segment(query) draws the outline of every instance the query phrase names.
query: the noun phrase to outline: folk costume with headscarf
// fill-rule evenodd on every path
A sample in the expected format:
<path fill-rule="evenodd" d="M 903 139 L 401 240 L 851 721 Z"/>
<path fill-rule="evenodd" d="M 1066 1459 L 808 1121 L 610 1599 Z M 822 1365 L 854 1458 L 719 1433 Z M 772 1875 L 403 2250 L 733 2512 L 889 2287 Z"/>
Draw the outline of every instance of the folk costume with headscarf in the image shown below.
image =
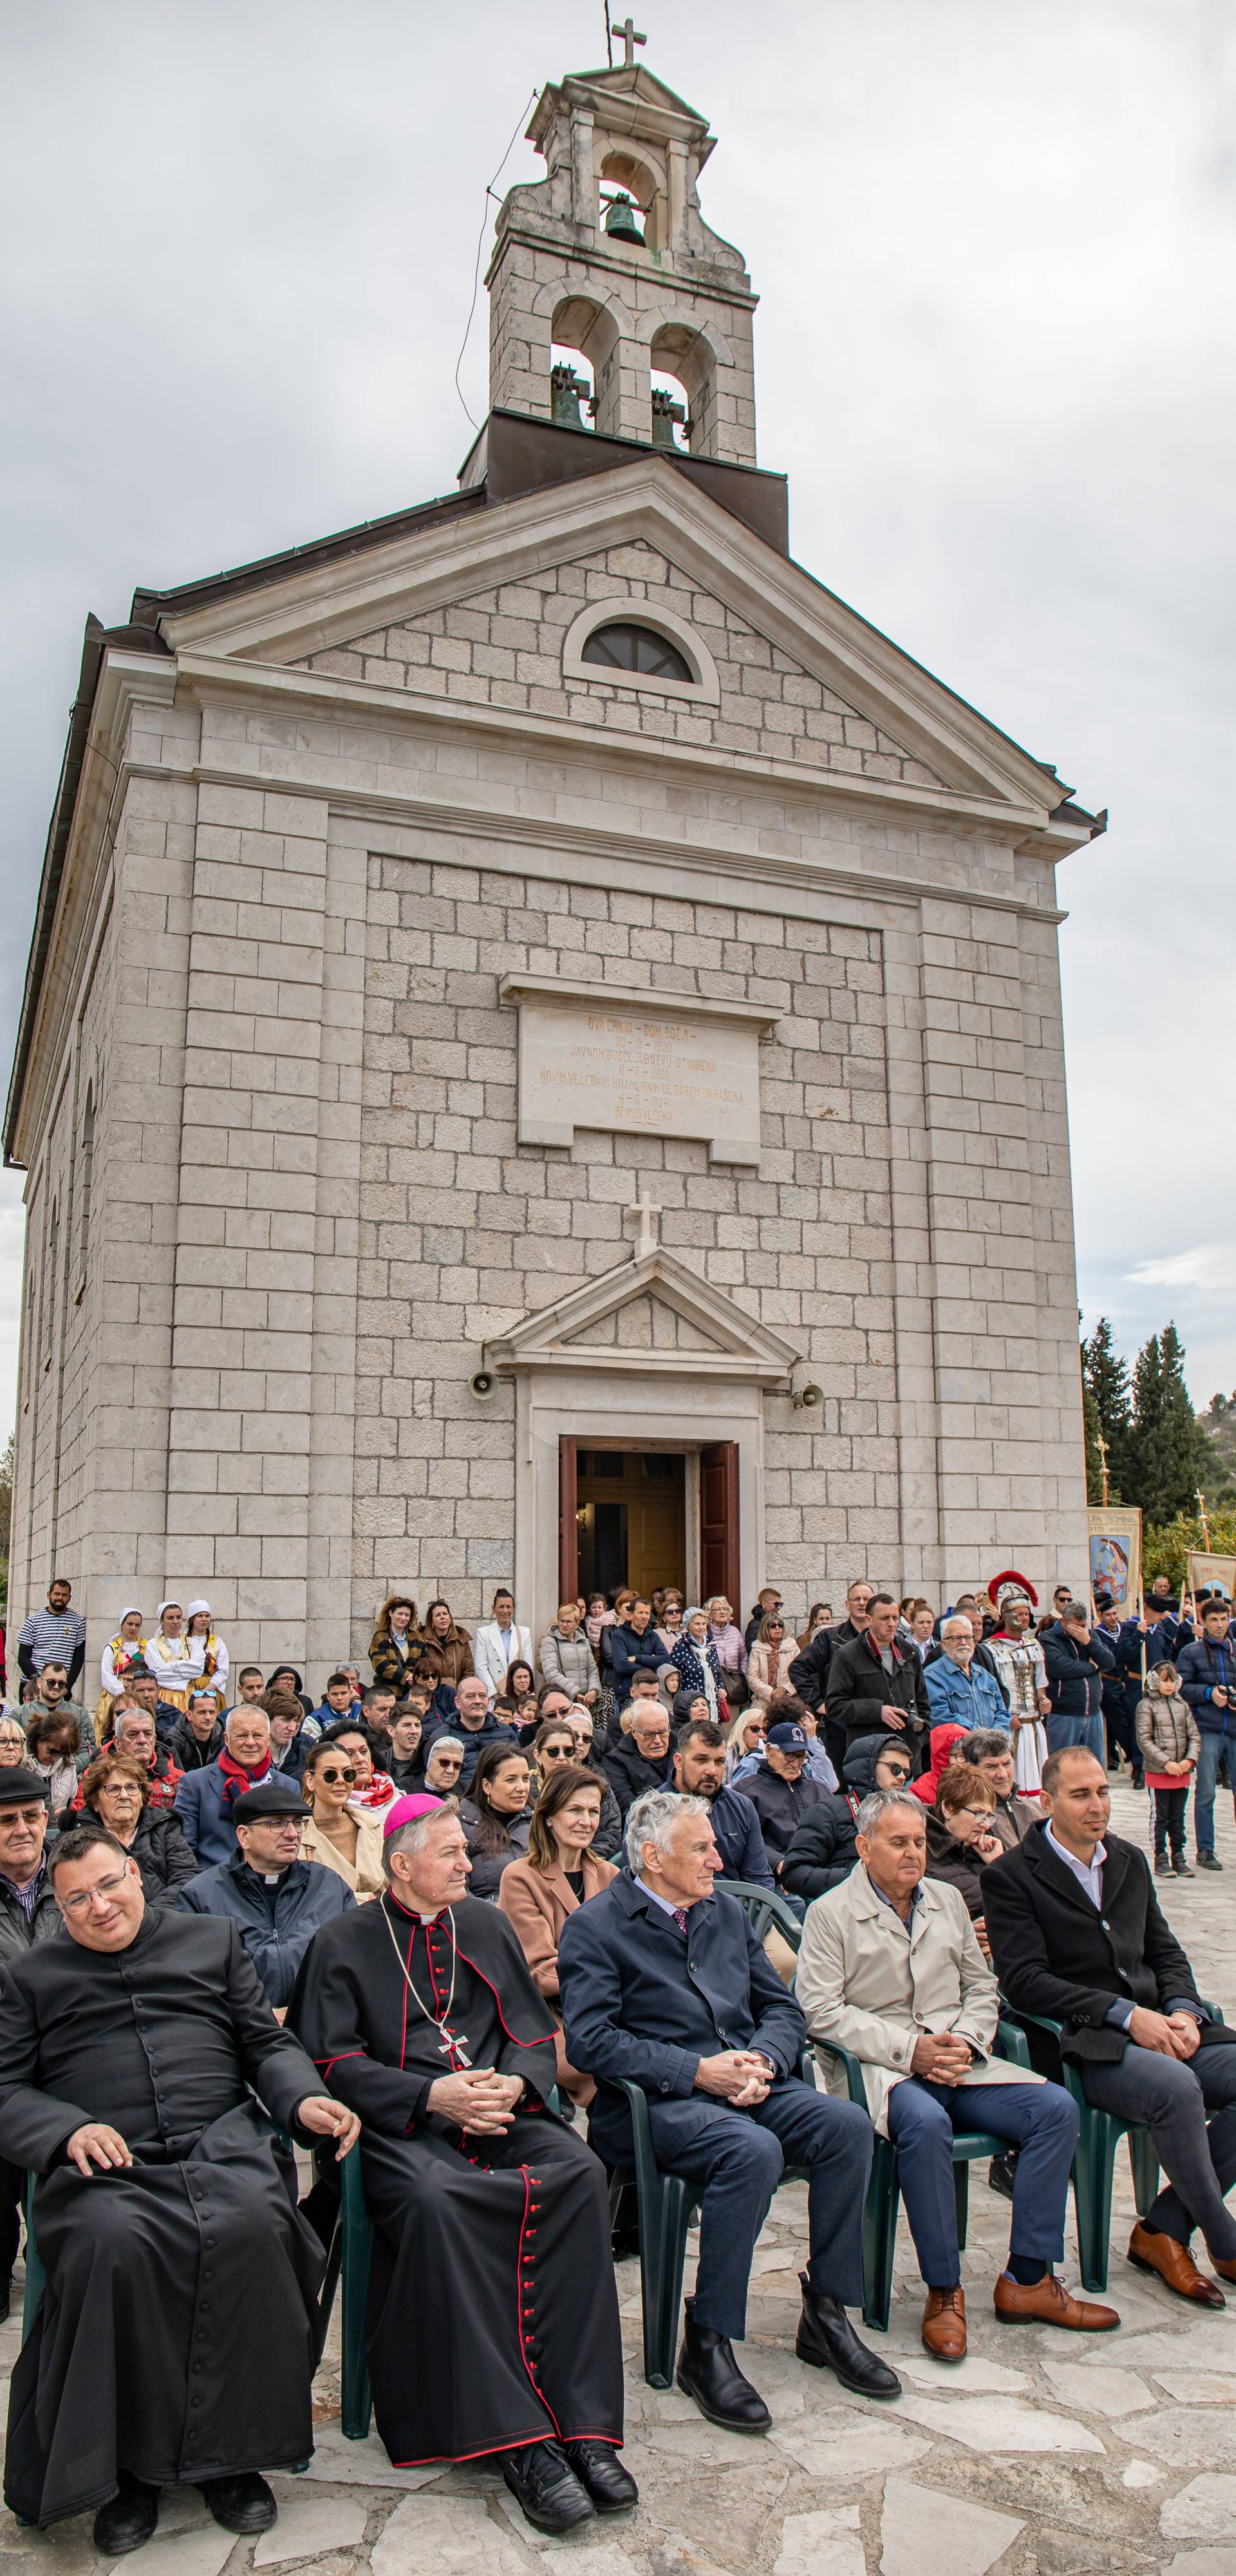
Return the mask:
<path fill-rule="evenodd" d="M 1022 1635 L 1010 1631 L 1007 1624 L 1009 1608 L 1020 1601 L 1036 1610 L 1039 1596 L 1029 1580 L 1012 1568 L 992 1578 L 987 1590 L 999 1623 L 986 1642 L 1007 1699 L 1014 1742 L 1016 1787 L 1024 1795 L 1037 1795 L 1048 1750 L 1046 1732 L 1039 1709 L 1038 1692 L 1046 1687 L 1046 1666 L 1042 1648 L 1029 1628 Z"/>

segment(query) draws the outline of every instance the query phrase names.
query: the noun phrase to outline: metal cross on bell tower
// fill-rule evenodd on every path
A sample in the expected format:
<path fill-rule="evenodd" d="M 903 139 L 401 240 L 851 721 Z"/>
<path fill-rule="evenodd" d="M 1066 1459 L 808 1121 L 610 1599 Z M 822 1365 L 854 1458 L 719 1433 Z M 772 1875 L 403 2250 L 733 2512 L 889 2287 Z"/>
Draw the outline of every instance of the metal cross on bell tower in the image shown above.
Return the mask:
<path fill-rule="evenodd" d="M 628 67 L 633 66 L 635 57 L 634 50 L 636 46 L 644 46 L 647 41 L 646 34 L 637 31 L 632 17 L 628 15 L 623 23 L 610 22 L 610 32 L 612 36 L 620 38 L 624 45 L 624 63 Z"/>

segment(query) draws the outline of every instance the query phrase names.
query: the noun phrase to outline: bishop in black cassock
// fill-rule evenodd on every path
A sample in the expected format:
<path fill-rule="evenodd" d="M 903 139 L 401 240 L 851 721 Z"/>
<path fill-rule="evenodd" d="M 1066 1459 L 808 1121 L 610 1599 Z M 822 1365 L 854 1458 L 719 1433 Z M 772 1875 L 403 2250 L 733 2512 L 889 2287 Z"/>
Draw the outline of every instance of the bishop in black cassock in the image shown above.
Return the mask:
<path fill-rule="evenodd" d="M 431 1915 L 414 1909 L 402 1879 L 378 1900 L 320 1929 L 301 1968 L 287 2016 L 332 2092 L 361 2115 L 362 2174 L 375 2237 L 368 2321 L 368 2359 L 377 2426 L 394 2464 L 408 2466 L 519 2451 L 526 2445 L 619 2445 L 623 2428 L 621 2355 L 605 2169 L 547 2106 L 555 2080 L 554 2026 L 509 1923 L 492 1905 L 466 1896 L 460 1874 L 453 1899 Z M 522 2079 L 524 2090 L 505 2133 L 465 2131 L 429 2106 L 434 2081 L 468 2068 Z M 588 2484 L 600 2511 L 635 2497 L 610 2449 L 611 2493 Z M 503 2469 L 528 2512 L 508 2457 Z M 466 1872 L 463 1837 L 449 1820 Z"/>
<path fill-rule="evenodd" d="M 324 2267 L 320 2244 L 297 2210 L 292 2158 L 277 2150 L 265 2112 L 285 2129 L 320 2102 L 319 2078 L 299 2044 L 278 2025 L 231 1921 L 143 1910 L 139 1880 L 129 1897 L 138 1928 L 121 1949 L 85 1948 L 65 1931 L 5 1964 L 0 1979 L 0 2155 L 37 2173 L 33 2218 L 47 2289 L 11 2378 L 4 2499 L 23 2520 L 45 2524 L 108 2503 L 126 2475 L 153 2489 L 303 2464 L 312 2453 L 311 2382 L 317 2356 L 316 2294 Z M 66 2154 L 69 2137 L 98 2121 L 118 2132 L 134 2162 L 84 2174 Z M 126 1855 L 111 1843 L 92 1845 L 120 1871 Z"/>

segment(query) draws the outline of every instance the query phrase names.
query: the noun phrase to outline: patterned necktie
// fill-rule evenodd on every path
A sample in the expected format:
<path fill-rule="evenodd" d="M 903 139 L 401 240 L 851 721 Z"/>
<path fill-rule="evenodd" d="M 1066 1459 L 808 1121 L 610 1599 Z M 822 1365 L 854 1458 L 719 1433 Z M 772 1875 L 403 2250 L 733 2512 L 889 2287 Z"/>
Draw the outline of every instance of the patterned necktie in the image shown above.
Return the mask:
<path fill-rule="evenodd" d="M 673 1918 L 684 1937 L 688 1936 L 688 1919 L 686 1909 L 676 1907 L 673 1911 Z"/>

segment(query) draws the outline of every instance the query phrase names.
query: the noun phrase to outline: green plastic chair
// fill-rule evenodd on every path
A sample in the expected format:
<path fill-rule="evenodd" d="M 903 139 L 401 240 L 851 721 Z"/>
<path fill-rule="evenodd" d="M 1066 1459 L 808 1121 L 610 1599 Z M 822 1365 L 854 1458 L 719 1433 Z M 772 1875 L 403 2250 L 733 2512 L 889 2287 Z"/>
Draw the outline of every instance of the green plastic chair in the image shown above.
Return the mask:
<path fill-rule="evenodd" d="M 1103 2292 L 1107 2289 L 1116 2151 L 1121 2137 L 1126 2135 L 1138 2217 L 1145 2217 L 1159 2190 L 1159 2164 L 1147 2125 L 1128 2121 L 1089 2105 L 1084 2093 L 1080 2069 L 1061 2057 L 1058 2077 L 1079 2108 L 1080 2126 L 1071 2174 L 1081 2279 L 1088 2292 Z M 1020 2030 L 1041 2030 L 1059 2047 L 1064 2027 L 1056 2020 L 1005 2007 Z M 1210 2019 L 1223 2024 L 1222 2009 L 1200 1998 Z"/>
<path fill-rule="evenodd" d="M 323 2340 L 337 2280 L 342 2282 L 341 2355 L 341 2429 L 348 2440 L 362 2441 L 368 2437 L 372 2413 L 371 2391 L 366 2352 L 366 2320 L 374 2229 L 365 2205 L 359 2146 L 342 2162 L 340 2209 L 321 2298 Z M 557 2112 L 559 2105 L 557 2087 L 552 2088 L 548 2107 Z"/>
<path fill-rule="evenodd" d="M 644 2374 L 646 2383 L 660 2391 L 672 2388 L 687 2239 L 691 2219 L 702 2203 L 704 2186 L 686 2177 L 662 2172 L 656 2164 L 647 2099 L 642 2088 L 630 2080 L 604 2078 L 606 2087 L 625 2096 L 630 2112 L 634 2149 L 633 2165 L 610 2169 L 610 2207 L 616 2219 L 621 2191 L 635 2185 L 639 2222 Z M 807 2179 L 805 2168 L 785 2166 L 782 2183 Z M 810 2051 L 804 2051 L 801 2072 L 814 2087 L 814 2069 L 809 2065 Z M 752 1894 L 766 1900 L 769 1892 L 755 1888 Z"/>
<path fill-rule="evenodd" d="M 797 1955 L 801 1945 L 803 1924 L 781 1896 L 755 1883 L 719 1879 L 714 1882 L 715 1892 L 732 1896 L 743 1906 L 757 1940 L 762 1941 L 770 1926 L 778 1931 Z"/>
<path fill-rule="evenodd" d="M 341 2367 L 341 2427 L 346 2438 L 356 2441 L 367 2439 L 371 2418 L 371 2395 L 366 2353 L 365 2326 L 374 2229 L 365 2204 L 358 2146 L 344 2161 L 341 2170 L 341 2211 L 335 2234 L 340 2254 L 335 2277 L 342 2277 Z"/>
<path fill-rule="evenodd" d="M 864 2321 L 869 2328 L 887 2332 L 890 2317 L 899 2192 L 896 2146 L 891 2139 L 876 2135 L 863 2219 Z M 993 2134 L 979 2131 L 954 2134 L 951 2145 L 958 2241 L 964 2251 L 968 2229 L 968 2183 L 970 2162 L 1004 2154 L 1010 2142 Z M 850 2100 L 866 2110 L 868 2105 L 860 2060 L 837 2043 L 816 2039 L 815 2051 L 829 2054 L 844 2068 Z M 1030 2058 L 1021 2032 L 1003 2021 L 998 2025 L 997 2052 L 1012 2062 L 1027 2065 Z"/>

